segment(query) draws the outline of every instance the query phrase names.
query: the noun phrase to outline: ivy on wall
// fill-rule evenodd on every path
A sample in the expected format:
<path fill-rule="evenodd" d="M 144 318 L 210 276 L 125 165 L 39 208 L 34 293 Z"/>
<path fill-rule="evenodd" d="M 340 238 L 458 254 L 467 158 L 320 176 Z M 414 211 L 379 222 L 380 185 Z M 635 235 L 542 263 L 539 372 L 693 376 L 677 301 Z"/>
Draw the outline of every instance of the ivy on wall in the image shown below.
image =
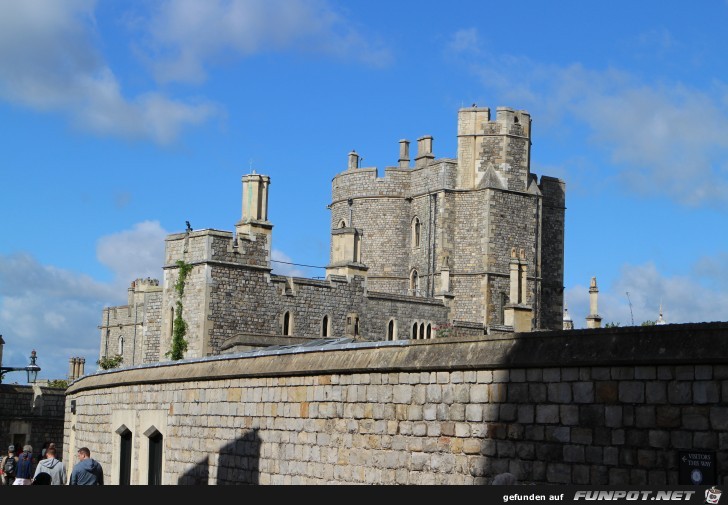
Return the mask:
<path fill-rule="evenodd" d="M 164 355 L 172 360 L 179 360 L 184 358 L 184 354 L 188 348 L 188 342 L 185 338 L 186 335 L 187 325 L 182 316 L 183 310 L 182 298 L 184 293 L 186 279 L 193 267 L 182 260 L 178 260 L 176 263 L 179 269 L 178 279 L 174 287 L 178 297 L 176 305 L 175 317 L 173 323 L 173 331 L 171 347 Z"/>
<path fill-rule="evenodd" d="M 96 361 L 96 363 L 102 370 L 107 370 L 119 367 L 123 361 L 123 356 L 118 354 L 113 356 L 105 356 Z"/>

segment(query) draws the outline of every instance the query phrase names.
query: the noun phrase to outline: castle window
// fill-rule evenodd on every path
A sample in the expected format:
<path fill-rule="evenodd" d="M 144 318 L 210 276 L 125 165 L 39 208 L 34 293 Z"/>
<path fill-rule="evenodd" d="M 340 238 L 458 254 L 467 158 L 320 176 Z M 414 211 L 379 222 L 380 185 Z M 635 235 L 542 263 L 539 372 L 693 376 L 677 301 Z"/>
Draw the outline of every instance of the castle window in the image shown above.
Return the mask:
<path fill-rule="evenodd" d="M 424 323 L 421 323 L 419 329 L 419 339 L 424 339 L 425 337 L 424 333 L 425 329 L 425 327 Z"/>
<path fill-rule="evenodd" d="M 123 336 L 119 336 L 118 341 L 118 353 L 119 355 L 123 355 L 124 353 L 124 340 Z"/>
<path fill-rule="evenodd" d="M 361 237 L 358 232 L 357 234 L 355 231 L 354 238 L 354 245 L 353 258 L 355 262 L 361 262 Z"/>
<path fill-rule="evenodd" d="M 170 310 L 169 331 L 169 338 L 171 339 L 173 335 L 174 323 L 175 316 L 174 312 L 174 308 L 171 308 Z"/>
<path fill-rule="evenodd" d="M 418 217 L 414 217 L 412 224 L 412 247 L 419 247 L 420 245 L 421 227 L 421 223 Z"/>
<path fill-rule="evenodd" d="M 359 326 L 359 317 L 357 313 L 351 313 L 347 315 L 346 322 L 346 336 L 358 336 L 360 331 Z"/>
<path fill-rule="evenodd" d="M 505 306 L 507 303 L 508 298 L 505 292 L 501 292 L 500 295 L 500 324 L 505 324 Z"/>
<path fill-rule="evenodd" d="M 119 485 L 130 485 L 131 481 L 131 467 L 132 445 L 132 432 L 124 425 L 115 431 L 119 436 L 120 445 L 119 446 Z"/>
<path fill-rule="evenodd" d="M 417 296 L 419 294 L 420 282 L 417 270 L 413 269 L 410 275 L 410 292 L 413 296 Z"/>
<path fill-rule="evenodd" d="M 387 339 L 388 341 L 392 341 L 397 340 L 396 329 L 397 331 L 395 320 L 391 319 L 388 324 L 387 335 Z"/>
<path fill-rule="evenodd" d="M 347 224 L 345 220 L 343 219 L 339 222 L 338 227 L 339 229 L 348 227 L 347 226 Z"/>
<path fill-rule="evenodd" d="M 328 315 L 324 315 L 322 322 L 322 329 L 321 336 L 324 337 L 328 337 L 329 335 L 330 330 L 329 325 L 329 319 Z"/>
<path fill-rule="evenodd" d="M 147 484 L 150 485 L 162 485 L 162 472 L 163 436 L 156 428 L 152 427 L 144 433 L 148 438 L 148 461 Z"/>
<path fill-rule="evenodd" d="M 418 326 L 416 322 L 414 322 L 412 328 L 412 338 L 413 340 L 417 339 L 417 328 Z"/>
<path fill-rule="evenodd" d="M 428 323 L 426 327 L 426 337 L 427 339 L 431 339 L 432 337 L 432 327 L 431 323 Z"/>
<path fill-rule="evenodd" d="M 286 311 L 283 316 L 282 325 L 282 334 L 285 335 L 292 335 L 292 319 L 291 315 L 289 311 Z"/>

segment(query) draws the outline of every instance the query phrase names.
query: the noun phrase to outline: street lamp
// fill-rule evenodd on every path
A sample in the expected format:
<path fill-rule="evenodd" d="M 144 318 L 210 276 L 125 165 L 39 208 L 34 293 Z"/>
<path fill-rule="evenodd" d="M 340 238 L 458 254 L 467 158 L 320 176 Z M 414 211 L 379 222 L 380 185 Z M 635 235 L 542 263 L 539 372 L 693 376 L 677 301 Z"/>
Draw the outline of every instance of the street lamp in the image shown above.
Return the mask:
<path fill-rule="evenodd" d="M 36 363 L 37 355 L 35 350 L 32 350 L 30 358 L 30 364 L 25 367 L 0 367 L 0 384 L 4 376 L 7 372 L 20 371 L 27 371 L 27 379 L 28 383 L 36 383 L 38 373 L 41 369 Z"/>

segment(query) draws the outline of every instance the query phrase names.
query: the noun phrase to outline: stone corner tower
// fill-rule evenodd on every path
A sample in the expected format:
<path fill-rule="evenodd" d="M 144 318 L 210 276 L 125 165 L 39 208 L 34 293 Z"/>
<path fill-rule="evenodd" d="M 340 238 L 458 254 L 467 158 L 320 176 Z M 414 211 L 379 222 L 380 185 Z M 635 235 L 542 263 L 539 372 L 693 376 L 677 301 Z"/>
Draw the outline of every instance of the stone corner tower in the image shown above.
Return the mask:
<path fill-rule="evenodd" d="M 513 327 L 517 320 L 520 332 L 535 329 L 558 329 L 562 328 L 565 189 L 564 181 L 547 176 L 537 177 L 530 172 L 532 122 L 529 112 L 498 106 L 493 119 L 490 108 L 475 106 L 459 109 L 457 116 L 457 158 L 437 158 L 433 152 L 433 137 L 426 135 L 418 138 L 414 164 L 410 165 L 409 140 L 400 140 L 396 163 L 385 168 L 383 178 L 374 167 L 359 167 L 359 155 L 351 150 L 346 170 L 336 175 L 332 180 L 330 269 L 365 266 L 369 290 L 412 296 L 443 299 L 449 307 L 451 319 L 480 325 Z M 511 250 L 518 251 L 516 283 L 511 282 Z"/>

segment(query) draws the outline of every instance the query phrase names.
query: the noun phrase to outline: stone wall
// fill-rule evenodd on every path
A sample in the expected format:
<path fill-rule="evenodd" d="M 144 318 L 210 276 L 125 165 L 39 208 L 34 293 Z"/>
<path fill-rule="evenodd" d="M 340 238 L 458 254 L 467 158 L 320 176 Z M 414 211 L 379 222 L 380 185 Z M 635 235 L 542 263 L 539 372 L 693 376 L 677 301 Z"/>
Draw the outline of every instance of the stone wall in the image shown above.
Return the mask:
<path fill-rule="evenodd" d="M 717 484 L 728 485 L 728 355 L 724 352 L 728 323 L 693 324 L 544 332 L 495 336 L 351 344 L 248 353 L 96 373 L 75 381 L 68 389 L 69 400 L 76 400 L 76 413 L 65 412 L 66 458 L 79 446 L 88 446 L 104 467 L 108 481 L 113 483 L 119 467 L 118 430 L 124 426 L 133 432 L 132 483 L 145 483 L 149 432 L 164 436 L 163 482 L 169 484 L 328 484 L 332 483 L 383 484 L 488 484 L 497 473 L 513 472 L 521 483 L 599 485 L 677 485 L 680 450 L 717 451 Z"/>
<path fill-rule="evenodd" d="M 160 321 L 160 311 L 162 299 L 162 287 L 158 285 L 158 281 L 151 279 L 136 279 L 129 288 L 128 305 L 112 307 L 105 307 L 102 312 L 102 321 L 99 327 L 101 336 L 100 357 L 110 357 L 121 354 L 123 358 L 123 364 L 127 366 L 152 362 L 158 360 Z"/>
<path fill-rule="evenodd" d="M 552 177 L 542 176 L 540 186 L 543 197 L 541 209 L 542 215 L 540 236 L 542 245 L 541 256 L 542 273 L 540 307 L 542 326 L 549 329 L 560 329 L 563 325 L 563 297 L 565 214 L 565 185 L 563 181 Z"/>
<path fill-rule="evenodd" d="M 60 456 L 63 452 L 65 395 L 64 390 L 27 385 L 0 384 L 0 446 L 5 456 L 9 444 L 15 444 L 17 450 L 21 452 L 23 444 L 30 444 L 33 448 L 33 454 L 39 454 L 45 442 L 55 442 L 58 448 Z M 12 375 L 6 375 L 5 381 L 12 380 Z"/>

